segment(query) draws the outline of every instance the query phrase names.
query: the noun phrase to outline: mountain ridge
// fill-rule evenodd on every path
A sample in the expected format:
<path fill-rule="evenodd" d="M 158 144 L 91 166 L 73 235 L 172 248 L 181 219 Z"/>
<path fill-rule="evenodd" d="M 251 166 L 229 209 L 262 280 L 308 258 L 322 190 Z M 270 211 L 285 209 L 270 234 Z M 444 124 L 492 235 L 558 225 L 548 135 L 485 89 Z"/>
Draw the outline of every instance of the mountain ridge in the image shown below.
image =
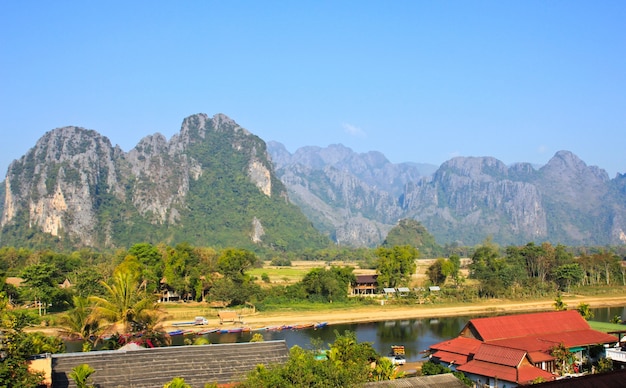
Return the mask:
<path fill-rule="evenodd" d="M 588 165 L 570 151 L 559 151 L 544 165 L 539 167 L 523 162 L 507 165 L 493 157 L 455 157 L 437 166 L 415 163 L 392 163 L 380 151 L 357 153 L 340 144 L 302 147 L 291 153 L 278 141 L 266 142 L 223 114 L 209 116 L 202 113 L 185 117 L 179 131 L 168 140 L 160 133 L 145 136 L 128 153 L 96 131 L 73 126 L 58 128 L 45 133 L 31 150 L 10 165 L 0 195 L 1 227 L 0 242 L 37 241 L 41 244 L 58 244 L 68 242 L 92 246 L 117 246 L 144 240 L 171 242 L 190 241 L 197 244 L 240 244 L 246 247 L 283 250 L 288 247 L 323 246 L 325 235 L 338 245 L 358 246 L 376 246 L 382 243 L 390 229 L 403 219 L 410 218 L 421 222 L 440 244 L 475 245 L 489 236 L 502 245 L 549 241 L 571 245 L 626 244 L 626 174 L 619 174 L 612 180 L 602 168 Z M 217 215 L 220 222 L 209 220 Z"/>
<path fill-rule="evenodd" d="M 184 119 L 180 131 L 168 141 L 160 134 L 146 136 L 127 154 L 96 131 L 75 127 L 62 127 L 48 132 L 21 158 L 10 164 L 5 185 L 5 198 L 1 221 L 3 244 L 20 242 L 105 247 L 128 246 L 138 241 L 177 243 L 185 241 L 198 245 L 239 246 L 252 249 L 300 249 L 308 245 L 322 247 L 327 245 L 326 238 L 317 232 L 297 208 L 288 201 L 286 189 L 273 173 L 264 142 L 241 127 L 225 115 L 218 114 L 210 118 L 205 114 L 195 114 Z"/>

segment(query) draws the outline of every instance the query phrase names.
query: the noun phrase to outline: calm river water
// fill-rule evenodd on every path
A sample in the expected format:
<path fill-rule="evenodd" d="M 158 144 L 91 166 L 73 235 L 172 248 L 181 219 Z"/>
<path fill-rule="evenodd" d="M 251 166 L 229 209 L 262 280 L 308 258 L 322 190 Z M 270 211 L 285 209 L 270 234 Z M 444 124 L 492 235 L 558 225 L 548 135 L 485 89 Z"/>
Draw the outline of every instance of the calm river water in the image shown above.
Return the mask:
<path fill-rule="evenodd" d="M 404 345 L 408 362 L 422 360 L 422 352 L 427 349 L 433 344 L 455 337 L 470 319 L 481 316 L 467 316 L 465 317 L 453 317 L 422 319 L 392 320 L 377 322 L 331 325 L 318 329 L 287 330 L 277 331 L 260 331 L 265 340 L 285 340 L 289 348 L 295 345 L 305 348 L 313 348 L 311 340 L 320 339 L 324 346 L 335 341 L 335 330 L 342 334 L 348 330 L 356 333 L 357 339 L 361 342 L 370 342 L 380 354 L 386 355 L 392 345 Z M 248 342 L 254 333 L 227 333 L 223 334 L 215 333 L 204 335 L 212 343 L 223 343 Z M 592 309 L 595 321 L 608 322 L 616 315 L 626 318 L 626 306 L 624 307 L 600 308 Z M 173 345 L 181 345 L 183 341 L 182 336 L 173 336 Z"/>
<path fill-rule="evenodd" d="M 329 325 L 318 329 L 312 329 L 249 332 L 237 333 L 213 333 L 203 335 L 213 344 L 243 342 L 249 342 L 254 333 L 261 333 L 265 340 L 285 340 L 289 348 L 296 345 L 306 349 L 313 349 L 312 341 L 321 340 L 323 346 L 335 342 L 335 330 L 341 334 L 347 330 L 355 332 L 359 342 L 370 342 L 379 353 L 383 355 L 388 354 L 392 345 L 405 345 L 406 361 L 419 361 L 423 359 L 421 353 L 434 344 L 455 337 L 470 319 L 489 315 L 485 314 L 472 316 L 419 319 L 391 320 L 375 322 Z M 608 322 L 616 315 L 626 318 L 626 306 L 622 307 L 600 308 L 592 309 L 594 316 L 593 321 Z M 81 351 L 81 343 L 73 341 L 67 343 L 67 352 Z M 185 342 L 182 335 L 172 336 L 172 345 L 181 345 Z"/>

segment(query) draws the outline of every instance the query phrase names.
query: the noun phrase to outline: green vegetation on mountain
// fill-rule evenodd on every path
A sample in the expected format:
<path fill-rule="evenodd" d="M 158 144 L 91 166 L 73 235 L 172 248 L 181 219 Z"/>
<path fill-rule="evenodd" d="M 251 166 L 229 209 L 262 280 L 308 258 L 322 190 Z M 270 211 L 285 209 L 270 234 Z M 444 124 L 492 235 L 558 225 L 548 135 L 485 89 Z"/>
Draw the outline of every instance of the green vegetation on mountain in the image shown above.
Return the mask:
<path fill-rule="evenodd" d="M 330 243 L 286 196 L 286 189 L 273 172 L 271 163 L 267 157 L 265 143 L 222 114 L 209 119 L 206 115 L 194 115 L 184 120 L 180 133 L 167 142 L 160 134 L 145 138 L 130 153 L 124 153 L 94 131 L 73 127 L 60 128 L 47 133 L 24 157 L 12 164 L 9 170 L 11 197 L 9 212 L 3 213 L 0 240 L 2 244 L 37 248 L 54 247 L 58 249 L 69 249 L 88 246 L 100 249 L 107 248 L 129 247 L 137 241 L 172 244 L 187 242 L 194 245 L 221 247 L 236 246 L 258 252 L 281 252 L 323 248 Z"/>
<path fill-rule="evenodd" d="M 407 245 L 417 248 L 421 253 L 423 257 L 435 257 L 442 254 L 442 247 L 438 245 L 435 239 L 421 223 L 412 219 L 402 219 L 389 232 L 382 245 L 384 247 L 389 247 Z"/>

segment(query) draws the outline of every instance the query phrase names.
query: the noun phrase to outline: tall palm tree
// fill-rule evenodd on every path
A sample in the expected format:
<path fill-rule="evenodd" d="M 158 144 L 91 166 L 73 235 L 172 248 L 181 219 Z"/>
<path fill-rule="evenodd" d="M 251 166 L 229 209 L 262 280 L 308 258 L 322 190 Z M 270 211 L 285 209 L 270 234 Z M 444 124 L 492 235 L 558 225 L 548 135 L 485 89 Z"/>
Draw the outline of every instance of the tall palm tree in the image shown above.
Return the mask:
<path fill-rule="evenodd" d="M 110 330 L 118 333 L 125 334 L 145 329 L 156 321 L 158 316 L 162 314 L 156 303 L 156 298 L 152 295 L 147 294 L 140 286 L 138 279 L 128 271 L 119 271 L 114 274 L 112 285 L 102 282 L 107 294 L 104 297 L 92 296 L 88 299 L 95 304 L 93 312 L 97 318 L 107 324 Z"/>
<path fill-rule="evenodd" d="M 60 323 L 63 327 L 62 332 L 69 337 L 81 339 L 85 340 L 89 346 L 83 348 L 90 349 L 95 343 L 95 339 L 100 329 L 99 323 L 97 319 L 95 319 L 92 313 L 93 307 L 87 298 L 79 296 L 74 296 L 73 299 L 74 308 L 63 314 L 60 318 Z"/>

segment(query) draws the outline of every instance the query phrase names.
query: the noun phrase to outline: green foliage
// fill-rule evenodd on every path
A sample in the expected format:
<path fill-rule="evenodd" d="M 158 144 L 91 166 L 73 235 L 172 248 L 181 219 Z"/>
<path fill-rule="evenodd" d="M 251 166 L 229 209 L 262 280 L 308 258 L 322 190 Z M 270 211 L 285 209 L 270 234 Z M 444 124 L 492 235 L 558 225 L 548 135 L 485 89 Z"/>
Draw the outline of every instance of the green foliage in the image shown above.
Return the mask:
<path fill-rule="evenodd" d="M 0 325 L 3 335 L 0 339 L 0 387 L 18 387 L 33 388 L 39 386 L 44 377 L 40 374 L 28 371 L 27 357 L 43 353 L 58 353 L 64 351 L 64 344 L 58 337 L 47 337 L 40 333 L 26 333 L 22 330 L 36 319 L 27 313 L 12 310 L 8 308 L 8 301 L 4 295 L 0 293 Z"/>
<path fill-rule="evenodd" d="M 563 311 L 567 310 L 567 304 L 565 304 L 560 293 L 558 293 L 556 299 L 555 297 L 554 307 L 556 311 Z"/>
<path fill-rule="evenodd" d="M 408 245 L 420 250 L 422 256 L 427 258 L 434 257 L 443 253 L 443 248 L 436 243 L 435 239 L 421 223 L 413 219 L 401 219 L 396 226 L 391 229 L 387 235 L 385 240 L 381 245 L 384 247 L 390 248 L 396 246 L 403 246 Z"/>
<path fill-rule="evenodd" d="M 378 356 L 370 343 L 357 343 L 355 333 L 346 332 L 343 336 L 336 333 L 337 338 L 328 351 L 325 359 L 321 360 L 316 358 L 319 351 L 305 350 L 297 346 L 291 347 L 289 359 L 284 365 L 260 365 L 247 376 L 246 380 L 241 383 L 242 387 L 329 387 L 357 387 L 368 381 L 372 381 L 376 378 L 369 363 L 378 359 Z"/>
<path fill-rule="evenodd" d="M 95 304 L 93 312 L 96 318 L 105 324 L 115 328 L 118 332 L 125 333 L 142 330 L 150 329 L 153 323 L 157 321 L 161 313 L 155 302 L 155 298 L 144 291 L 138 283 L 137 276 L 128 272 L 120 271 L 115 273 L 111 284 L 103 283 L 107 294 L 103 297 L 93 296 L 89 297 L 89 301 Z"/>
<path fill-rule="evenodd" d="M 427 271 L 427 275 L 431 283 L 435 285 L 440 285 L 444 284 L 447 278 L 455 272 L 455 264 L 449 260 L 439 258 L 430 266 Z M 457 274 L 459 269 L 456 269 Z"/>
<path fill-rule="evenodd" d="M 376 269 L 378 276 L 377 282 L 379 287 L 389 287 L 394 288 L 401 285 L 408 285 L 411 277 L 415 272 L 417 268 L 415 261 L 418 257 L 419 253 L 415 247 L 408 245 L 402 246 L 394 246 L 390 248 L 384 247 L 380 247 L 376 249 L 376 254 L 378 258 Z"/>
<path fill-rule="evenodd" d="M 185 378 L 179 377 L 175 377 L 169 382 L 164 385 L 163 388 L 191 388 L 191 385 L 187 384 L 184 379 Z"/>
<path fill-rule="evenodd" d="M 572 353 L 561 343 L 550 348 L 550 353 L 555 359 L 555 365 L 557 370 L 560 375 L 562 375 L 571 371 L 571 368 L 574 361 L 574 357 Z"/>
<path fill-rule="evenodd" d="M 24 297 L 30 300 L 38 302 L 41 305 L 40 314 L 45 314 L 47 310 L 48 305 L 57 306 L 67 300 L 68 296 L 66 292 L 58 287 L 63 278 L 59 269 L 54 264 L 41 263 L 28 266 L 21 273 L 27 287 L 24 290 Z"/>
<path fill-rule="evenodd" d="M 239 249 L 230 248 L 223 250 L 218 259 L 217 266 L 218 271 L 226 277 L 236 282 L 240 283 L 246 280 L 245 271 L 253 266 L 258 260 L 255 254 L 249 251 Z"/>
<path fill-rule="evenodd" d="M 277 256 L 273 258 L 272 257 L 271 264 L 273 266 L 283 266 L 283 267 L 287 266 L 291 266 L 292 264 L 291 260 L 287 257 L 283 257 Z"/>
<path fill-rule="evenodd" d="M 92 367 L 87 364 L 80 364 L 73 368 L 69 375 L 69 376 L 74 382 L 78 388 L 89 388 L 93 387 L 90 381 L 90 376 L 96 371 Z"/>
<path fill-rule="evenodd" d="M 597 365 L 598 363 L 597 373 L 602 373 L 609 372 L 613 370 L 613 363 L 612 359 L 603 357 L 599 359 Z"/>
<path fill-rule="evenodd" d="M 584 319 L 588 321 L 594 318 L 594 314 L 589 305 L 585 303 L 581 302 L 579 304 L 576 309 L 581 315 Z"/>
<path fill-rule="evenodd" d="M 322 301 L 326 302 L 341 301 L 346 299 L 349 285 L 356 279 L 353 273 L 353 267 L 336 267 L 334 266 L 329 269 L 321 268 L 315 268 L 309 271 L 300 283 L 303 290 L 306 294 L 308 299 L 316 301 Z"/>
<path fill-rule="evenodd" d="M 559 290 L 569 292 L 571 286 L 580 284 L 584 277 L 584 273 L 582 269 L 579 264 L 575 263 L 568 264 L 564 264 L 554 269 L 552 277 L 558 286 Z"/>
<path fill-rule="evenodd" d="M 450 373 L 451 371 L 450 369 L 437 363 L 435 363 L 430 360 L 422 364 L 422 368 L 421 371 L 422 375 L 435 375 L 439 374 Z"/>

